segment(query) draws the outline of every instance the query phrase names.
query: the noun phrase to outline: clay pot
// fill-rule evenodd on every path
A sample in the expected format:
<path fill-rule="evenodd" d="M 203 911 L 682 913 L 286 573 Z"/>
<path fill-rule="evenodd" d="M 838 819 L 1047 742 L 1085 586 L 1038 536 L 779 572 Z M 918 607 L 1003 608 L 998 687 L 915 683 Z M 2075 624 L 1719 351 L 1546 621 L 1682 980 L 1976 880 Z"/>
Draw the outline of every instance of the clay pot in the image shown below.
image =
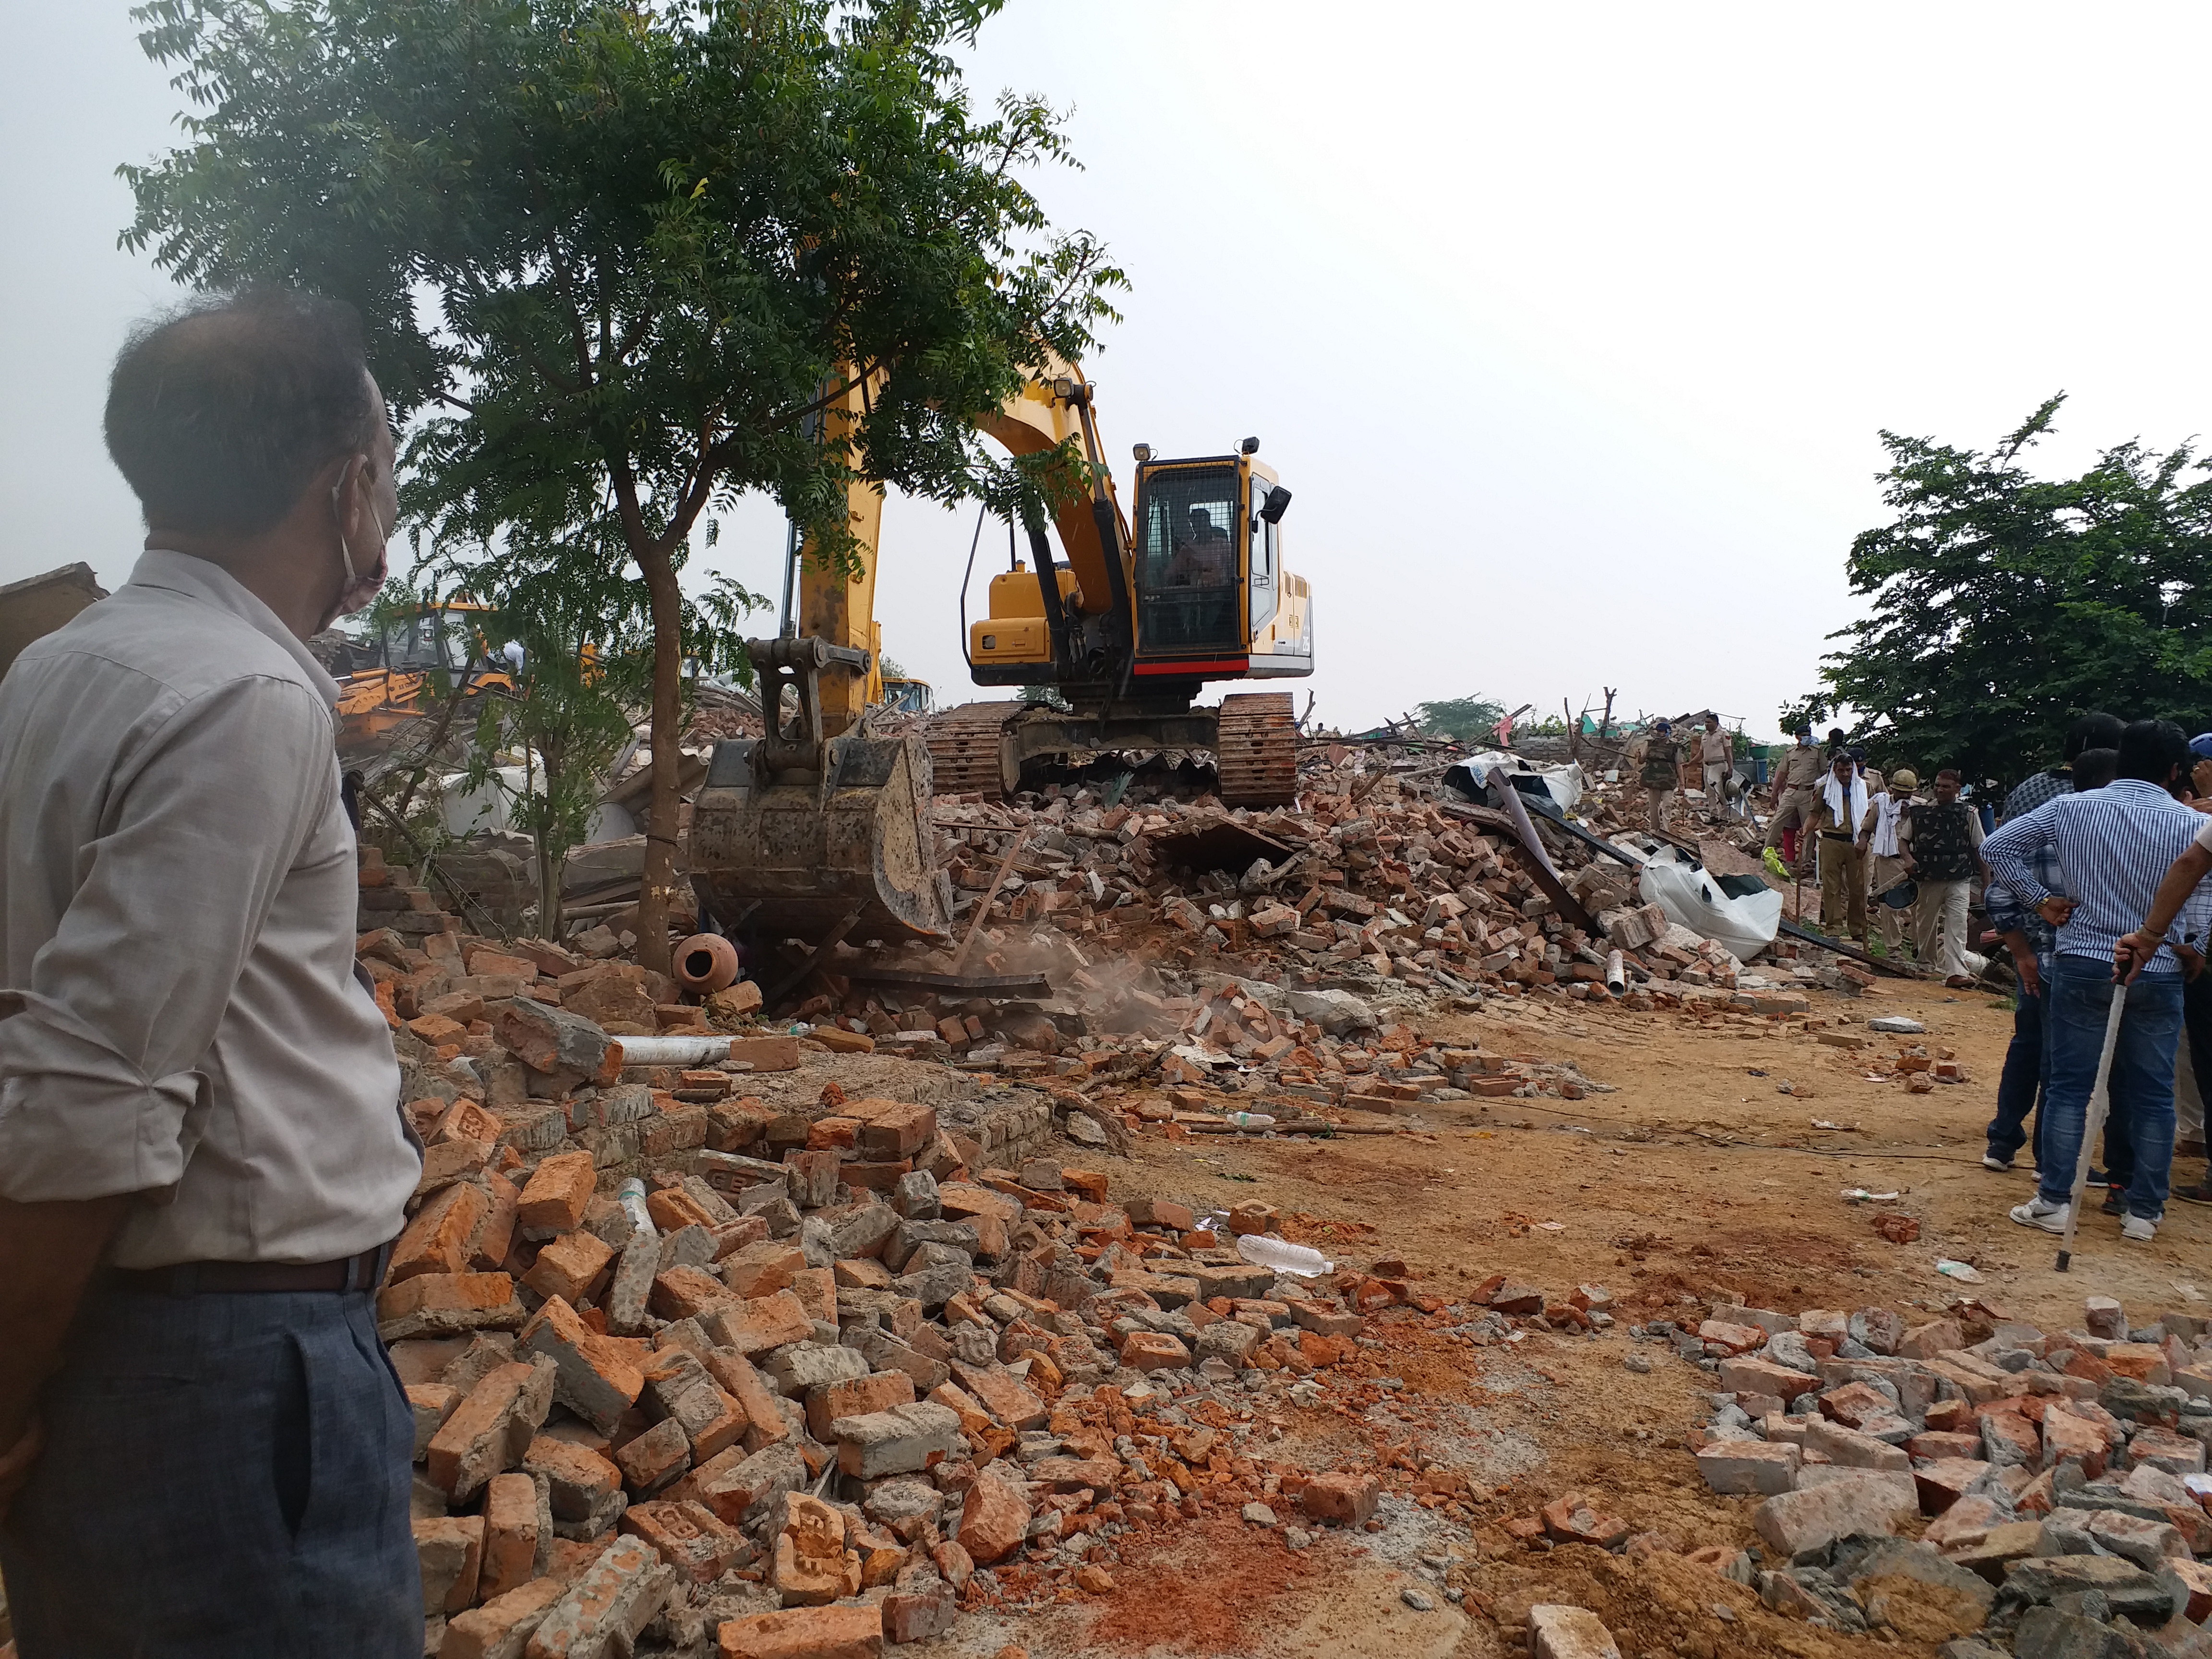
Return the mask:
<path fill-rule="evenodd" d="M 719 935 L 702 933 L 687 938 L 678 944 L 673 954 L 674 977 L 685 990 L 708 996 L 734 983 L 741 969 L 738 951 L 729 940 Z"/>

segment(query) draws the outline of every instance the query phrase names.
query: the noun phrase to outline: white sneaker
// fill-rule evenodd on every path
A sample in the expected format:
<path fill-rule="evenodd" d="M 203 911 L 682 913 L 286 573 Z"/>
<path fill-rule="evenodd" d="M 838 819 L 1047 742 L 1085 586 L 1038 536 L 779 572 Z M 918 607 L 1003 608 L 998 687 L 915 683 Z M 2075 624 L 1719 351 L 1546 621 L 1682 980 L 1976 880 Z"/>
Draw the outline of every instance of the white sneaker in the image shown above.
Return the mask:
<path fill-rule="evenodd" d="M 2121 1230 L 2124 1239 L 2135 1242 L 2148 1242 L 2154 1237 L 2158 1224 L 2157 1221 L 2130 1213 L 2124 1219 Z"/>
<path fill-rule="evenodd" d="M 2026 1204 L 2013 1207 L 2008 1213 L 2014 1222 L 2056 1234 L 2064 1233 L 2070 1206 L 2065 1204 L 2050 1205 L 2039 1195 Z"/>
<path fill-rule="evenodd" d="M 2009 1172 L 2015 1167 L 2011 1160 L 2001 1159 L 1992 1153 L 1985 1153 L 1981 1161 L 1984 1167 L 1993 1171 Z"/>

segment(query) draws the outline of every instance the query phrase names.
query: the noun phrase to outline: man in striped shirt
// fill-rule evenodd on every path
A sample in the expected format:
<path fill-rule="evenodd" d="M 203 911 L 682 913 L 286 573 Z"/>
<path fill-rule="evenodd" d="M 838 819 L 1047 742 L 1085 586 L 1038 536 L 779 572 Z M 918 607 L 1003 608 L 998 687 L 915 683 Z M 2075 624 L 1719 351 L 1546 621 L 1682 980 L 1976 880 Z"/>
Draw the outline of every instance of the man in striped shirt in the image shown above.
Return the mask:
<path fill-rule="evenodd" d="M 1984 860 L 2020 902 L 2035 908 L 2058 929 L 2051 983 L 2047 987 L 2050 1050 L 2037 1196 L 2009 1212 L 2016 1222 L 2063 1233 L 2113 990 L 2115 948 L 2149 911 L 2160 882 L 2195 840 L 2204 817 L 2174 799 L 2168 790 L 2190 760 L 2185 737 L 2172 722 L 2143 720 L 2127 726 L 2119 744 L 2118 777 L 2095 793 L 2061 795 L 2006 824 L 1982 845 Z M 2122 1235 L 2137 1243 L 2152 1239 L 2166 1203 L 2173 1146 L 2175 1053 L 2182 1024 L 2183 963 L 2169 945 L 2160 941 L 2128 993 L 2111 1073 L 2110 1098 L 2114 1118 L 2124 1125 L 2136 1157 Z M 2075 892 L 2070 899 L 2054 895 L 2036 878 L 2035 854 L 2054 849 Z M 2184 908 L 2200 939 L 2209 915 L 2200 897 Z"/>

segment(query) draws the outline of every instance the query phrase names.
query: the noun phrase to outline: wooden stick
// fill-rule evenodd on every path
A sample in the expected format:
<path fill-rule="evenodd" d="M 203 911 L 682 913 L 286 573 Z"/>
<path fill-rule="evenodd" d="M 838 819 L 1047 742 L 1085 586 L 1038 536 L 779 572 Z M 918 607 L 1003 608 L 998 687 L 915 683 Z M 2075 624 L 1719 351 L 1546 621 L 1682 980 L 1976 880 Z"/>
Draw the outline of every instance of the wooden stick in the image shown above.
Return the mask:
<path fill-rule="evenodd" d="M 960 972 L 997 896 L 1016 859 L 1026 842 L 1026 834 L 1017 831 L 1008 851 L 994 875 L 992 884 L 977 907 L 969 928 L 955 954 L 951 970 L 954 975 Z"/>

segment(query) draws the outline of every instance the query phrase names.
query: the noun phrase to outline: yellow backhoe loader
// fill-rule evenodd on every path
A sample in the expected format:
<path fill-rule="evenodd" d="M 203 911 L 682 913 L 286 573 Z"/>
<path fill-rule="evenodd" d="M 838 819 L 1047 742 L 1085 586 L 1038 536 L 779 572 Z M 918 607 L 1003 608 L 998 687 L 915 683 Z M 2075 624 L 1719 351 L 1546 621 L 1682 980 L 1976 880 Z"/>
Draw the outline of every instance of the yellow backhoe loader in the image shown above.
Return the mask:
<path fill-rule="evenodd" d="M 412 614 L 390 622 L 380 633 L 349 647 L 350 672 L 338 678 L 340 748 L 350 750 L 369 743 L 428 712 L 432 674 L 442 669 L 464 696 L 473 696 L 492 690 L 514 691 L 514 683 L 505 659 L 493 654 L 481 629 L 486 607 L 462 599 L 420 608 Z"/>
<path fill-rule="evenodd" d="M 1305 677 L 1314 666 L 1310 588 L 1283 566 L 1280 522 L 1291 496 L 1248 437 L 1230 454 L 1168 459 L 1137 444 L 1132 528 L 1105 461 L 1089 386 L 1075 367 L 1054 363 L 977 426 L 1017 455 L 1040 453 L 1072 440 L 1089 465 L 1091 488 L 1054 514 L 1066 562 L 1058 561 L 1042 521 L 1025 526 L 1031 560 L 993 578 L 988 617 L 969 624 L 964 645 L 978 685 L 1052 688 L 1063 707 L 1016 700 L 966 703 L 933 716 L 922 737 L 872 738 L 854 730 L 880 682 L 873 599 L 883 495 L 870 485 L 852 489 L 849 520 L 860 552 L 854 571 L 801 568 L 795 623 L 781 639 L 749 641 L 764 710 L 779 710 L 788 685 L 799 717 L 763 737 L 718 743 L 693 818 L 689 866 L 713 915 L 726 926 L 805 939 L 940 937 L 950 928 L 950 888 L 934 868 L 932 793 L 1006 797 L 1018 787 L 1024 766 L 1077 753 L 1178 747 L 1213 752 L 1222 799 L 1231 805 L 1287 805 L 1296 788 L 1297 731 L 1288 693 L 1243 693 L 1208 708 L 1195 704 L 1206 681 Z M 859 421 L 864 392 L 857 385 L 825 417 L 833 441 Z"/>

